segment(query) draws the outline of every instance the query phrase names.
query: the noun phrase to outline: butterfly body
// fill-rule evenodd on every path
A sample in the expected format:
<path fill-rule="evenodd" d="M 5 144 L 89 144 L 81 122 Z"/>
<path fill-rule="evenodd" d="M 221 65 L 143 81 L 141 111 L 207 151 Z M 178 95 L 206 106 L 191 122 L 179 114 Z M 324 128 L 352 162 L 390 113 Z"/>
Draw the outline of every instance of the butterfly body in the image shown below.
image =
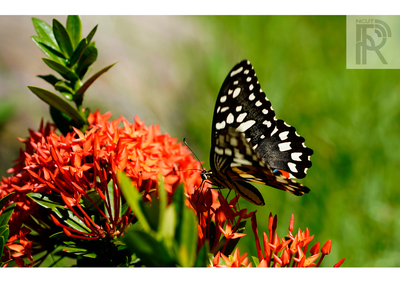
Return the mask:
<path fill-rule="evenodd" d="M 265 203 L 260 192 L 248 182 L 264 184 L 298 195 L 310 192 L 308 188 L 288 178 L 289 177 L 301 178 L 305 177 L 307 170 L 312 164 L 310 160 L 313 151 L 304 145 L 304 138 L 298 135 L 295 129 L 276 117 L 271 104 L 265 94 L 261 89 L 253 68 L 249 61 L 242 61 L 233 68 L 225 80 L 218 95 L 215 107 L 212 126 L 212 142 L 210 156 L 211 171 L 202 171 L 202 179 L 209 179 L 217 187 L 233 189 L 246 200 L 258 205 L 264 205 Z"/>

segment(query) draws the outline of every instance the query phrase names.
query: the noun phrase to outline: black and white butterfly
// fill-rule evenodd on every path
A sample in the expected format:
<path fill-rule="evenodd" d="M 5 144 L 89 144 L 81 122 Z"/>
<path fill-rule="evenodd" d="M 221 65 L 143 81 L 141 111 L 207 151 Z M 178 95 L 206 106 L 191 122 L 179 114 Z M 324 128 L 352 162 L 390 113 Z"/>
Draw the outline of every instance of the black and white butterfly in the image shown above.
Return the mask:
<path fill-rule="evenodd" d="M 212 125 L 212 142 L 210 156 L 211 171 L 203 170 L 202 175 L 203 180 L 210 180 L 216 187 L 233 189 L 246 200 L 257 205 L 265 205 L 264 200 L 260 192 L 248 182 L 254 182 L 264 184 L 299 196 L 309 192 L 309 188 L 290 179 L 291 178 L 303 179 L 313 163 L 309 160 L 314 151 L 304 145 L 305 139 L 296 133 L 296 129 L 277 118 L 269 100 L 261 89 L 253 67 L 249 61 L 245 60 L 236 65 L 227 76 L 220 90 L 215 107 Z"/>

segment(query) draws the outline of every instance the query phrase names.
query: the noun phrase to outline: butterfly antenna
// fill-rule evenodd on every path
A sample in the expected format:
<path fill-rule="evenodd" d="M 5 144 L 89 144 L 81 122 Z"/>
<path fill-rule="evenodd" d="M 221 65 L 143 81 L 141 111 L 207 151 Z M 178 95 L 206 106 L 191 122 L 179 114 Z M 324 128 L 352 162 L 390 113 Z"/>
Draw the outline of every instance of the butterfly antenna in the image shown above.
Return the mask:
<path fill-rule="evenodd" d="M 185 137 L 183 140 L 183 142 L 188 148 L 198 161 L 203 171 L 204 169 L 204 167 L 203 167 L 201 162 L 197 156 L 192 149 L 191 149 L 186 141 Z"/>

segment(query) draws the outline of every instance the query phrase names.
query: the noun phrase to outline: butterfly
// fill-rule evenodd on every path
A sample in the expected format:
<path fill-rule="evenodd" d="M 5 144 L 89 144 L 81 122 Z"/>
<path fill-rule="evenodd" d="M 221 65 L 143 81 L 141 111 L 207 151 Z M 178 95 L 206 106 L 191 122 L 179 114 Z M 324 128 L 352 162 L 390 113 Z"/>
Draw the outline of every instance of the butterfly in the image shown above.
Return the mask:
<path fill-rule="evenodd" d="M 266 205 L 260 191 L 248 182 L 253 182 L 267 185 L 300 196 L 311 191 L 307 187 L 290 179 L 294 178 L 299 179 L 305 177 L 308 169 L 313 165 L 310 160 L 313 150 L 305 146 L 303 137 L 297 134 L 296 129 L 283 121 L 275 117 L 275 113 L 270 102 L 261 88 L 253 67 L 249 61 L 245 60 L 233 67 L 223 83 L 217 98 L 212 123 L 212 141 L 210 155 L 210 162 L 211 170 L 203 170 L 201 174 L 204 181 L 209 180 L 215 186 L 234 190 L 243 198 L 256 205 Z"/>

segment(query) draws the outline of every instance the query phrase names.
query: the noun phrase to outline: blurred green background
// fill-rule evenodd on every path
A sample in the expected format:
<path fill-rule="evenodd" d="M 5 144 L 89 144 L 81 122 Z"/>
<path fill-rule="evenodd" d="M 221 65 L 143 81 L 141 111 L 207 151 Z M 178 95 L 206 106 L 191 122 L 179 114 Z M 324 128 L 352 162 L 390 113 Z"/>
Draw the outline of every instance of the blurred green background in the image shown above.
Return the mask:
<path fill-rule="evenodd" d="M 181 140 L 185 138 L 208 169 L 212 115 L 219 88 L 231 68 L 242 59 L 249 59 L 255 68 L 260 84 L 270 100 L 279 118 L 296 127 L 298 133 L 306 138 L 306 145 L 314 150 L 313 165 L 302 182 L 312 190 L 307 196 L 299 197 L 264 186 L 259 186 L 266 202 L 265 207 L 257 207 L 242 200 L 239 207 L 246 207 L 251 211 L 257 209 L 259 233 L 268 229 L 268 213 L 278 214 L 278 234 L 282 237 L 286 235 L 291 213 L 295 214 L 295 230 L 308 228 L 322 246 L 328 239 L 332 240 L 332 253 L 324 259 L 323 266 L 332 266 L 345 256 L 344 267 L 400 266 L 400 191 L 396 181 L 399 164 L 400 125 L 400 70 L 346 70 L 346 17 L 340 16 L 82 16 L 84 36 L 98 23 L 99 27 L 94 39 L 99 50 L 99 58 L 94 67 L 94 72 L 113 62 L 120 62 L 93 85 L 87 94 L 84 105 L 104 112 L 111 111 L 114 119 L 122 115 L 131 121 L 136 114 L 148 125 L 158 123 L 162 130 Z M 35 34 L 30 16 L 0 16 L 0 173 L 3 177 L 17 155 L 20 145 L 16 138 L 28 136 L 28 128 L 38 129 L 41 119 L 50 120 L 47 106 L 26 89 L 28 85 L 51 88 L 35 75 L 51 73 L 41 60 L 43 55 L 29 37 Z M 240 252 L 256 256 L 253 236 L 248 222 L 247 235 L 239 243 Z M 51 24 L 52 16 L 39 17 Z M 58 20 L 65 24 L 66 16 L 56 16 Z"/>

